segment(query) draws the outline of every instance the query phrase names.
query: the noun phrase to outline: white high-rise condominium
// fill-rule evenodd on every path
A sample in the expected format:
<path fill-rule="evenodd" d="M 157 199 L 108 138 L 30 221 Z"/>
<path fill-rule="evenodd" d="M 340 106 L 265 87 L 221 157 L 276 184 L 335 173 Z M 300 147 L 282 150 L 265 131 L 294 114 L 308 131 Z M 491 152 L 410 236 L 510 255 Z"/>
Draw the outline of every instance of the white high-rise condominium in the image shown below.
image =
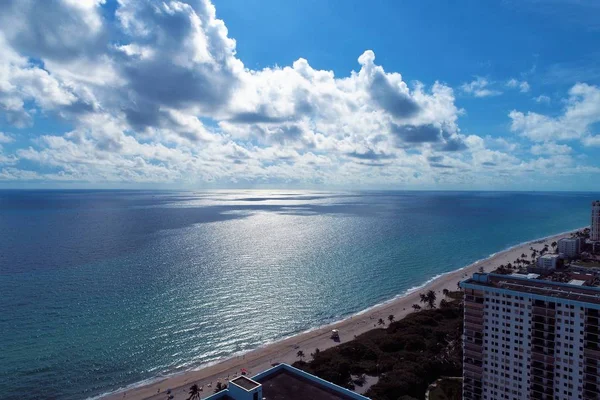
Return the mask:
<path fill-rule="evenodd" d="M 590 274 L 585 282 L 577 273 L 573 273 L 574 278 L 568 283 L 554 282 L 551 277 L 536 279 L 537 275 L 519 275 L 477 274 L 460 284 L 465 292 L 464 333 L 463 400 L 509 400 L 550 399 L 563 400 L 600 398 L 600 288 L 593 285 L 598 281 Z"/>
<path fill-rule="evenodd" d="M 591 226 L 590 239 L 594 241 L 600 241 L 600 201 L 592 201 L 592 207 Z"/>

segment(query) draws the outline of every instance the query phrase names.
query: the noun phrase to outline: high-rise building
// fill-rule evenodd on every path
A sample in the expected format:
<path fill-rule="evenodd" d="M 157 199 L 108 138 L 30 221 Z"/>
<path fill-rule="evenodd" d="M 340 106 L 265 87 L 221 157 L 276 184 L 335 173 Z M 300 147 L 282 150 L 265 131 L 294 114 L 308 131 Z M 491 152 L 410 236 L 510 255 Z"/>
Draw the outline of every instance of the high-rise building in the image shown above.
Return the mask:
<path fill-rule="evenodd" d="M 600 288 L 595 286 L 597 279 L 594 274 L 574 273 L 567 283 L 555 282 L 560 278 L 564 279 L 565 273 L 555 276 L 540 277 L 535 274 L 524 275 L 474 274 L 472 278 L 460 283 L 465 292 L 464 325 L 464 368 L 463 400 L 501 400 L 550 399 L 563 400 L 600 398 Z"/>
<path fill-rule="evenodd" d="M 594 201 L 592 203 L 591 226 L 590 239 L 593 241 L 600 241 L 600 201 Z"/>

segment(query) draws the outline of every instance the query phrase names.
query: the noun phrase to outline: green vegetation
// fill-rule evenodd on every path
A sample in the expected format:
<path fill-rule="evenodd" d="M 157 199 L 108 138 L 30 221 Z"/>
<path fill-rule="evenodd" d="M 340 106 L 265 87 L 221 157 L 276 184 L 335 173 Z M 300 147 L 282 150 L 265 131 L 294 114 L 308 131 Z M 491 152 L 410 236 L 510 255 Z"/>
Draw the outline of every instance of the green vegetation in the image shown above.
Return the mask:
<path fill-rule="evenodd" d="M 435 308 L 435 305 L 437 297 L 435 291 L 431 290 L 430 290 L 425 294 L 420 294 L 420 300 L 421 302 L 426 304 L 429 309 L 431 309 Z"/>
<path fill-rule="evenodd" d="M 452 300 L 458 301 L 462 301 L 464 297 L 464 292 L 462 291 L 447 291 L 447 289 L 444 289 L 444 296 L 445 296 Z"/>
<path fill-rule="evenodd" d="M 462 381 L 457 379 L 447 378 L 443 378 L 437 382 L 436 387 L 430 390 L 429 395 L 429 400 L 462 400 Z"/>
<path fill-rule="evenodd" d="M 364 375 L 379 376 L 378 382 L 369 389 L 365 395 L 375 400 L 397 400 L 401 398 L 423 399 L 428 385 L 443 376 L 457 376 L 462 374 L 462 347 L 461 343 L 462 323 L 462 308 L 458 302 L 445 302 L 444 308 L 424 310 L 410 314 L 404 319 L 390 323 L 387 328 L 371 330 L 350 341 L 314 354 L 311 362 L 297 361 L 294 366 L 339 385 L 353 389 L 355 384 L 351 376 L 360 376 Z"/>

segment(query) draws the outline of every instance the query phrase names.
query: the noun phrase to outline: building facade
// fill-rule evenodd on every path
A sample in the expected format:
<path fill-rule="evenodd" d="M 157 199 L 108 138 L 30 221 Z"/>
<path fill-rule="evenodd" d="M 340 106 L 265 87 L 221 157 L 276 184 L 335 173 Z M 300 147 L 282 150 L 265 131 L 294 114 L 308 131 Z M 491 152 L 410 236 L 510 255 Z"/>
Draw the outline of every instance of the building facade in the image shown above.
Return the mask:
<path fill-rule="evenodd" d="M 575 258 L 579 256 L 581 252 L 581 242 L 582 242 L 581 238 L 563 238 L 557 241 L 558 247 L 558 252 L 561 257 L 568 258 Z"/>
<path fill-rule="evenodd" d="M 592 205 L 591 224 L 590 239 L 594 241 L 600 241 L 600 201 L 593 201 Z"/>
<path fill-rule="evenodd" d="M 460 283 L 465 292 L 464 335 L 464 373 L 463 400 L 507 400 L 550 399 L 563 400 L 600 398 L 600 345 L 599 334 L 600 288 L 528 278 L 523 276 L 488 274 L 475 274 L 472 278 Z"/>
<path fill-rule="evenodd" d="M 541 269 L 542 270 L 548 271 L 556 269 L 559 257 L 559 255 L 555 254 L 546 254 L 537 258 L 536 264 L 537 268 Z"/>

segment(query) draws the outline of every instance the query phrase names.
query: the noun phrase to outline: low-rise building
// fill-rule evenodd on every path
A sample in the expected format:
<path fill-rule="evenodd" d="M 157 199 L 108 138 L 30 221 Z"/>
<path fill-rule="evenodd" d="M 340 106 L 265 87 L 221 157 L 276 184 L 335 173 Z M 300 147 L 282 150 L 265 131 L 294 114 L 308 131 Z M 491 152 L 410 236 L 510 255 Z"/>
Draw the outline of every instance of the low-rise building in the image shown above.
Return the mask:
<path fill-rule="evenodd" d="M 563 238 L 558 241 L 558 251 L 559 255 L 563 258 L 575 258 L 579 256 L 581 252 L 581 248 L 582 242 L 581 238 L 576 237 L 572 238 Z"/>
<path fill-rule="evenodd" d="M 544 255 L 539 257 L 536 262 L 536 266 L 541 272 L 555 270 L 558 264 L 559 255 L 557 254 L 546 254 Z"/>
<path fill-rule="evenodd" d="M 308 399 L 317 400 L 369 400 L 369 398 L 334 384 L 286 364 L 280 364 L 250 378 L 245 376 L 241 376 L 231 380 L 227 388 L 203 400 L 261 400 L 265 399 L 272 400 L 304 400 Z"/>

